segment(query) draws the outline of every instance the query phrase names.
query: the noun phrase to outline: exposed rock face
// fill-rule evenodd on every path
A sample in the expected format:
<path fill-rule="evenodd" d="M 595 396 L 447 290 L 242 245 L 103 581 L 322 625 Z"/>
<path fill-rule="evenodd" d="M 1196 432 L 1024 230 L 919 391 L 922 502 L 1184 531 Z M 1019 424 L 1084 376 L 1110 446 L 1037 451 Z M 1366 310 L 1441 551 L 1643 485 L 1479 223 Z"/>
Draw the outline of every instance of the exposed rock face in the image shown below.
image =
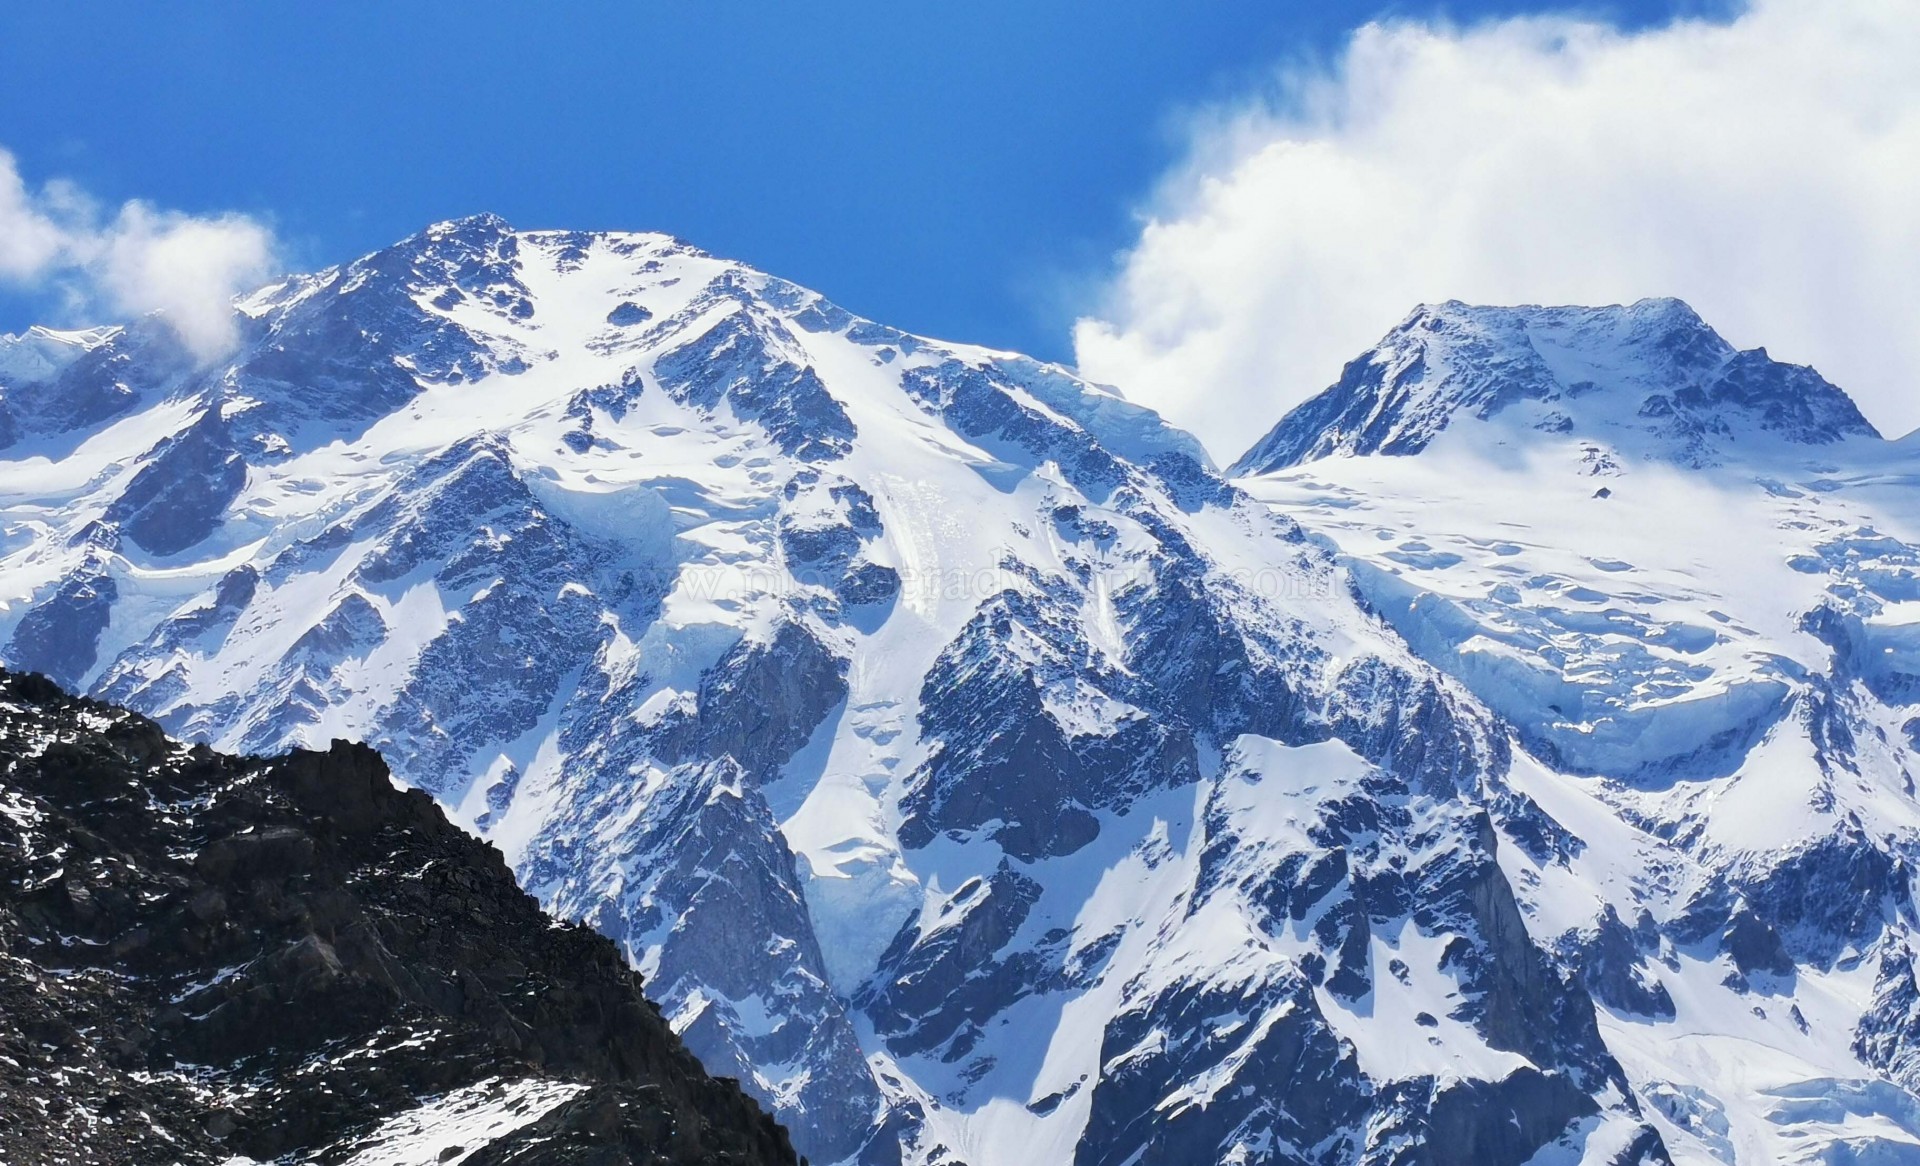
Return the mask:
<path fill-rule="evenodd" d="M 709 1078 L 669 1029 L 612 943 L 584 928 L 551 922 L 518 887 L 497 851 L 450 824 L 426 794 L 395 789 L 378 754 L 348 744 L 273 760 L 231 757 L 174 742 L 143 717 L 65 695 L 40 676 L 0 673 L 0 1161 L 51 1164 L 335 1160 L 407 1137 L 420 1162 L 795 1164 L 786 1134 L 731 1082 Z M 466 1122 L 434 1123 L 446 1097 L 470 1097 Z"/>
<path fill-rule="evenodd" d="M 246 462 L 235 446 L 217 403 L 196 422 L 158 449 L 151 460 L 133 479 L 105 517 L 144 549 L 162 557 L 184 551 L 210 535 L 246 481 Z"/>
<path fill-rule="evenodd" d="M 16 626 L 5 659 L 16 668 L 39 670 L 63 683 L 76 684 L 93 668 L 98 658 L 98 640 L 110 622 L 112 609 L 118 597 L 118 585 L 103 563 L 104 555 L 90 555 L 50 596 L 25 615 Z"/>

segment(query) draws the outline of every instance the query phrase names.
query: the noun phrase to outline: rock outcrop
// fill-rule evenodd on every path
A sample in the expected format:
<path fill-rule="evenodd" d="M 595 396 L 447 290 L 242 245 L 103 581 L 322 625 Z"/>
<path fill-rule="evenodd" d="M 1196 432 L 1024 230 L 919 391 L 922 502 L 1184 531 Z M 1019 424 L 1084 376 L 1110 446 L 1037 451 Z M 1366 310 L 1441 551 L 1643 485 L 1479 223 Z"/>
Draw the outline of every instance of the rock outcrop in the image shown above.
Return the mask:
<path fill-rule="evenodd" d="M 40 675 L 0 673 L 0 1162 L 47 1164 L 343 1160 L 406 1138 L 421 1162 L 510 1164 L 643 1163 L 709 1166 L 791 1166 L 798 1161 L 783 1130 L 731 1081 L 708 1077 L 651 1005 L 614 944 L 585 928 L 551 921 L 517 885 L 497 850 L 450 824 L 427 794 L 395 787 L 379 755 L 357 744 L 269 759 L 227 756 L 172 740 L 146 718 L 65 694 Z"/>

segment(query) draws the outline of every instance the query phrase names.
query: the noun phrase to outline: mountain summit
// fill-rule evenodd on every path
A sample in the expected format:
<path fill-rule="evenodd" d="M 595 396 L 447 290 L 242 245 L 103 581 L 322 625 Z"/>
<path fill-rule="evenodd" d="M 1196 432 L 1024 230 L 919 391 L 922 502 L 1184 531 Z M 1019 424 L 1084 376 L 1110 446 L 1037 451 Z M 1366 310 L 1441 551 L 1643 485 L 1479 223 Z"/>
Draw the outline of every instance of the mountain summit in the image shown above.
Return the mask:
<path fill-rule="evenodd" d="M 1371 350 L 1347 365 L 1340 380 L 1290 413 L 1234 465 L 1233 474 L 1266 473 L 1327 455 L 1417 454 L 1457 423 L 1487 422 L 1502 433 L 1517 428 L 1608 439 L 1637 454 L 1703 465 L 1756 442 L 1819 445 L 1877 433 L 1844 393 L 1807 368 L 1774 362 L 1763 349 L 1736 351 L 1679 299 L 1649 299 L 1624 307 L 1474 307 L 1456 301 L 1419 307 Z"/>

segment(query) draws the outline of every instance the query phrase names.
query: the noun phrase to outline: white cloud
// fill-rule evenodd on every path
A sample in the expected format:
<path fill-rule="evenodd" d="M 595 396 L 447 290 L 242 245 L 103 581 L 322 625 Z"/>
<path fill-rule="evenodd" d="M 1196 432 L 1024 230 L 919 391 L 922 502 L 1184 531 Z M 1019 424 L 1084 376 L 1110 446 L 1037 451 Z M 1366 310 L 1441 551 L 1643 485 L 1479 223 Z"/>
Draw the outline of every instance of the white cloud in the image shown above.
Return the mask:
<path fill-rule="evenodd" d="M 1284 75 L 1271 96 L 1209 116 L 1115 279 L 1100 317 L 1080 320 L 1074 336 L 1081 369 L 1195 430 L 1222 460 L 1237 456 L 1289 407 L 1333 381 L 1341 368 L 1418 303 L 1453 298 L 1489 303 L 1611 303 L 1664 294 L 1684 297 L 1733 342 L 1813 365 L 1852 393 L 1883 431 L 1900 434 L 1920 424 L 1920 74 L 1920 5 L 1908 0 L 1758 0 L 1731 22 L 1688 21 L 1633 34 L 1569 18 L 1528 18 L 1459 29 L 1400 23 L 1359 29 L 1334 70 Z"/>
<path fill-rule="evenodd" d="M 274 234 L 261 223 L 236 213 L 199 218 L 132 200 L 108 216 L 73 185 L 55 182 L 33 191 L 23 180 L 12 155 L 0 148 L 0 280 L 27 287 L 55 286 L 65 291 L 81 311 L 123 316 L 159 311 L 196 354 L 212 358 L 233 344 L 236 324 L 231 304 L 235 294 L 263 280 L 274 268 Z"/>

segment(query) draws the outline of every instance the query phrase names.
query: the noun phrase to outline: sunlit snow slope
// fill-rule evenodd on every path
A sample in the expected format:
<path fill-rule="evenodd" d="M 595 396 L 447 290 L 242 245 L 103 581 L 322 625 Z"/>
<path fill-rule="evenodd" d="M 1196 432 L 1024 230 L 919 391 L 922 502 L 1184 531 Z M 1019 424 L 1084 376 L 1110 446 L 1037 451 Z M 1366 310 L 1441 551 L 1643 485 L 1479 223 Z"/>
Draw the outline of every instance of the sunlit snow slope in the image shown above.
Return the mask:
<path fill-rule="evenodd" d="M 354 264 L 272 286 L 244 300 L 241 348 L 196 368 L 156 318 L 104 333 L 30 333 L 0 350 L 0 654 L 226 747 L 260 751 L 360 737 L 503 849 L 529 891 L 621 942 L 690 1048 L 772 1104 L 812 1161 L 990 1166 L 1332 1163 L 1662 1162 L 1673 1156 L 1899 1153 L 1910 1134 L 1905 1033 L 1920 1012 L 1904 944 L 1910 806 L 1897 699 L 1894 533 L 1808 534 L 1793 549 L 1660 531 L 1679 502 L 1626 517 L 1635 489 L 1718 502 L 1735 517 L 1899 506 L 1898 461 L 1837 394 L 1773 420 L 1762 382 L 1784 366 L 1727 353 L 1702 325 L 1685 374 L 1641 368 L 1639 337 L 1607 313 L 1565 315 L 1566 341 L 1529 373 L 1508 325 L 1465 395 L 1440 385 L 1441 345 L 1293 416 L 1231 485 L 1182 432 L 1051 365 L 905 335 L 665 236 L 522 232 L 486 217 L 441 225 Z M 1872 470 L 1767 477 L 1731 469 L 1751 429 L 1775 459 L 1878 457 Z M 1679 422 L 1642 442 L 1641 393 L 1666 392 Z M 1576 524 L 1615 502 L 1620 548 Z"/>
<path fill-rule="evenodd" d="M 1912 866 L 1920 831 L 1912 778 L 1920 723 L 1920 447 L 1881 439 L 1840 392 L 1810 371 L 1731 349 L 1684 305 L 1670 299 L 1608 309 L 1422 308 L 1347 370 L 1340 383 L 1293 413 L 1240 463 L 1241 484 L 1335 549 L 1360 593 L 1420 656 L 1461 681 L 1513 730 L 1524 752 L 1509 778 L 1582 843 L 1561 861 L 1508 860 L 1534 935 L 1553 944 L 1601 1004 L 1601 1027 L 1677 1161 L 1920 1162 L 1920 1109 L 1915 1106 Z"/>

